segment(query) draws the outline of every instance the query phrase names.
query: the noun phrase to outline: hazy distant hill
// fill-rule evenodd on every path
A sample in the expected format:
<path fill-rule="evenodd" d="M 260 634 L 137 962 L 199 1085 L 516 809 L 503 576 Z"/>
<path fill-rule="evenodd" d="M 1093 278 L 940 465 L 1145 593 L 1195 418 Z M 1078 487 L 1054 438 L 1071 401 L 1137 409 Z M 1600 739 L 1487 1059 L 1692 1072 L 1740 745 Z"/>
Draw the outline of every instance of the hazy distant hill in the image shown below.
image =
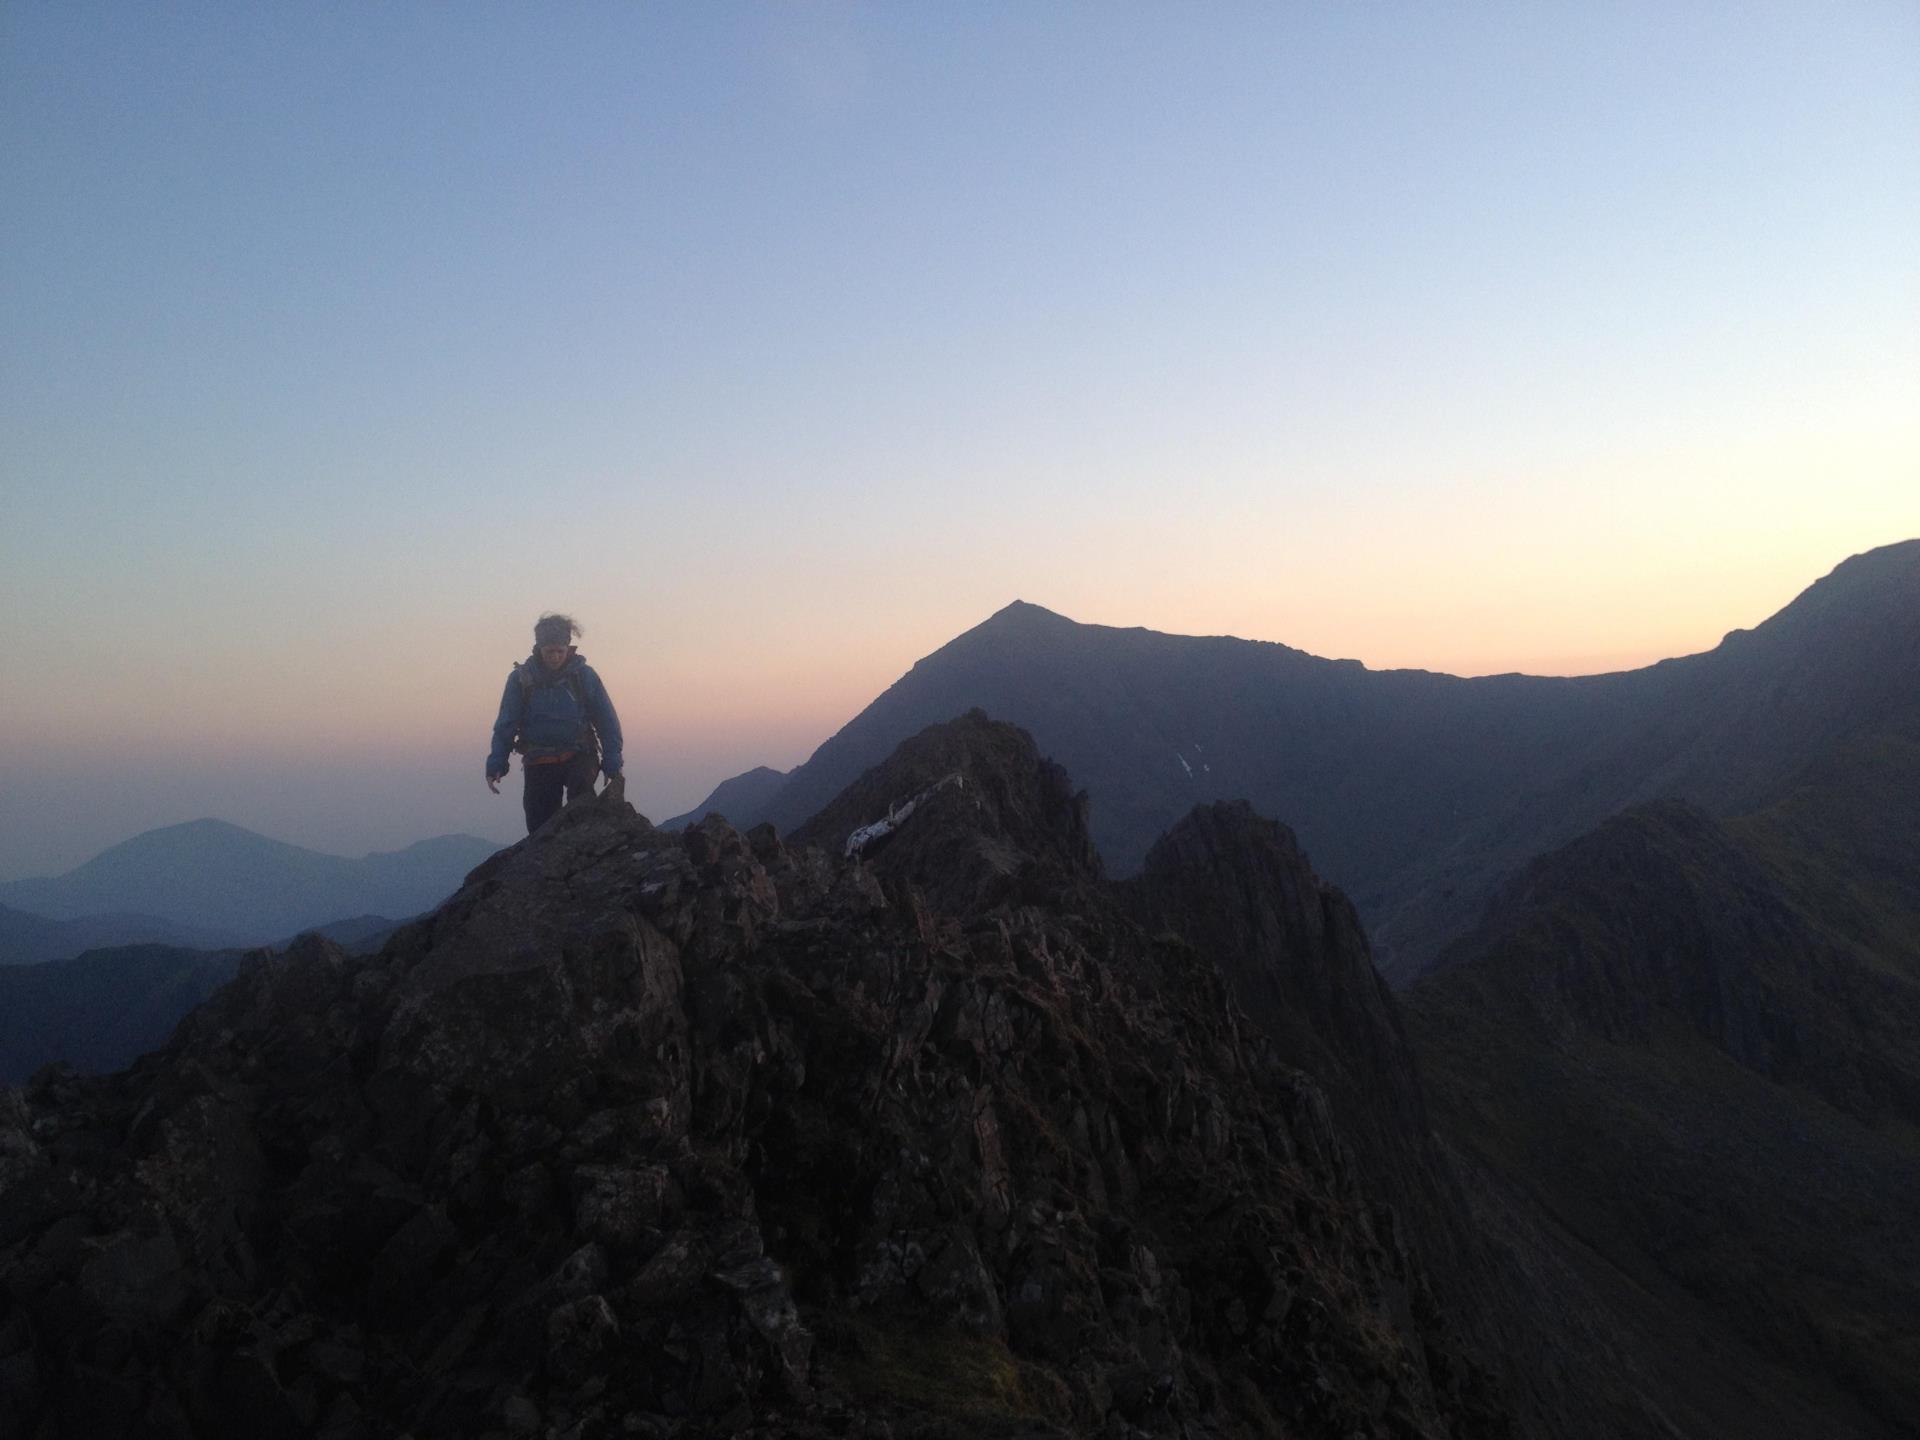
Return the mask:
<path fill-rule="evenodd" d="M 787 779 L 788 773 L 761 766 L 724 781 L 697 807 L 660 823 L 659 829 L 679 830 L 711 813 L 718 813 L 731 819 L 736 810 L 744 816 L 755 815 L 764 808 Z"/>
<path fill-rule="evenodd" d="M 1568 1239 L 1560 1254 L 1590 1258 L 1593 1274 L 1621 1277 L 1625 1322 L 1674 1356 L 1676 1371 L 1727 1364 L 1730 1335 L 1814 1407 L 1879 1435 L 1920 1434 L 1920 1113 L 1920 726 L 1903 725 L 1835 748 L 1787 782 L 1765 808 L 1724 823 L 1677 801 L 1634 807 L 1528 867 L 1502 890 L 1486 917 L 1404 1000 L 1438 1126 L 1492 1177 L 1483 1191 Z M 1779 1434 L 1825 1433 L 1779 1416 Z M 1725 1331 L 1709 1348 L 1697 1335 Z"/>
<path fill-rule="evenodd" d="M 240 942 L 238 936 L 180 924 L 155 916 L 127 914 L 93 915 L 71 920 L 57 920 L 0 905 L 0 965 L 31 964 L 72 957 L 92 949 L 148 943 L 203 950 L 221 949 Z"/>
<path fill-rule="evenodd" d="M 210 818 L 149 831 L 111 848 L 65 875 L 0 884 L 0 903 L 59 920 L 112 912 L 132 912 L 239 935 L 248 943 L 273 943 L 304 929 L 358 914 L 409 915 L 429 909 L 457 888 L 467 872 L 499 848 L 496 843 L 468 836 L 441 836 L 398 850 L 352 859 L 328 855 L 265 837 Z"/>
<path fill-rule="evenodd" d="M 0 1085 L 17 1084 L 45 1064 L 59 1059 L 84 1072 L 111 1071 L 164 1044 L 181 1018 L 233 976 L 240 959 L 239 951 L 204 952 L 154 944 L 96 950 L 76 958 L 0 969 Z"/>
<path fill-rule="evenodd" d="M 820 748 L 761 803 L 714 805 L 738 825 L 769 819 L 790 831 L 905 737 L 975 706 L 1024 727 L 1091 792 L 1095 841 L 1118 874 L 1136 869 L 1156 837 L 1198 800 L 1244 798 L 1293 827 L 1320 870 L 1357 900 L 1386 973 L 1404 981 L 1474 921 L 1497 882 L 1529 858 L 1573 838 L 1623 807 L 1664 795 L 1681 795 L 1724 815 L 1751 806 L 1825 748 L 1920 710 L 1920 540 L 1854 556 L 1757 629 L 1733 632 L 1713 651 L 1619 674 L 1566 679 L 1512 675 L 1467 679 L 1419 671 L 1376 671 L 1269 643 L 1078 624 L 1038 607 L 1017 602 L 924 659 Z"/>

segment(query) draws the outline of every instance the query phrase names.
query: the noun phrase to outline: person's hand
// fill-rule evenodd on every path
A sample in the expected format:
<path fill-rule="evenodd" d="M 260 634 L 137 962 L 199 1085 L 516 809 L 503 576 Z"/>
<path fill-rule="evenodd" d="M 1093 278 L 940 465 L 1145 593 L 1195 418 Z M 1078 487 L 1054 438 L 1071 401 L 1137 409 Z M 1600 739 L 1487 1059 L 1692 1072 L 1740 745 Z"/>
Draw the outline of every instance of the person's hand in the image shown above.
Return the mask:
<path fill-rule="evenodd" d="M 500 782 L 503 777 L 498 775 L 489 774 L 486 779 L 489 790 L 498 795 Z"/>

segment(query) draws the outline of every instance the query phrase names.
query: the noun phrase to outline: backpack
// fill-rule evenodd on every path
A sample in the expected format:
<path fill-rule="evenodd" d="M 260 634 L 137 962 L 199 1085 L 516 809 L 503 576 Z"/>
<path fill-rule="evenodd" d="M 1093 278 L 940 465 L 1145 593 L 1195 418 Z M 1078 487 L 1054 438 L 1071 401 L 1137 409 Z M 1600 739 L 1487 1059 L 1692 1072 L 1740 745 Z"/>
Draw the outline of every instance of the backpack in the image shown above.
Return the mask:
<path fill-rule="evenodd" d="M 517 662 L 512 671 L 519 684 L 519 704 L 518 731 L 524 734 L 531 697 L 535 683 L 528 662 Z M 580 706 L 586 742 L 590 742 L 593 733 L 590 709 L 581 674 L 575 670 L 569 670 L 561 678 Z M 526 753 L 525 738 L 517 738 L 514 749 L 522 754 Z"/>

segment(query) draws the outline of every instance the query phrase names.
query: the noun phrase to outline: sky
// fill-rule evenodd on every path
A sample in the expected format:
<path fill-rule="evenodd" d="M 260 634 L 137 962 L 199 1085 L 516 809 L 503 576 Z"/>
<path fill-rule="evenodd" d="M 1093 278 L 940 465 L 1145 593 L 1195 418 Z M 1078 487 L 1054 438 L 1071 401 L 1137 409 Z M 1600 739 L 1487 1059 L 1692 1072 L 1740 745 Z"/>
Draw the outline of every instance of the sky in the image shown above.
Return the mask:
<path fill-rule="evenodd" d="M 1849 554 L 1920 534 L 1920 11 L 1914 4 L 1072 4 L 76 5 L 0 5 L 0 859 L 0 879 L 61 871 L 141 829 L 207 815 L 345 855 L 455 831 L 514 838 L 518 793 L 488 794 L 482 764 L 502 684 L 542 610 L 571 611 L 628 731 L 629 797 L 656 819 L 690 807 L 730 773 L 795 764 L 920 658 L 1017 597 L 1087 622 L 1268 639 L 1382 668 L 1591 674 L 1701 650 L 1772 613 Z"/>

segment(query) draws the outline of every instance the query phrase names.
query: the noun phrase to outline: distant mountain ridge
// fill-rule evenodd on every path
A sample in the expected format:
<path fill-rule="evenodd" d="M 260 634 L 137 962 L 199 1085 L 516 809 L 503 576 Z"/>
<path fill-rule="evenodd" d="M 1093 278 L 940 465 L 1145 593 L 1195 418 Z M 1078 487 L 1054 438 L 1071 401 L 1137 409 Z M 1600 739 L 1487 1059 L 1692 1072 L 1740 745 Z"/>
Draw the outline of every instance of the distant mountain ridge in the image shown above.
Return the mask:
<path fill-rule="evenodd" d="M 1920 540 L 1855 555 L 1762 625 L 1730 633 L 1715 650 L 1617 674 L 1567 678 L 1506 675 L 1468 679 L 1413 670 L 1373 672 L 1355 660 L 1326 660 L 1277 643 L 1083 625 L 1018 601 L 923 659 L 766 795 L 724 786 L 692 815 L 718 810 L 739 826 L 766 821 L 791 831 L 909 734 L 975 707 L 1025 728 L 1091 792 L 1095 842 L 1116 874 L 1135 871 L 1155 838 L 1196 802 L 1244 798 L 1293 827 L 1319 870 L 1354 897 L 1373 937 L 1383 972 L 1403 983 L 1470 926 L 1498 882 L 1530 857 L 1564 843 L 1625 806 L 1673 794 L 1722 814 L 1758 804 L 1822 748 L 1920 711 Z"/>
<path fill-rule="evenodd" d="M 132 914 L 103 914 L 60 920 L 0 905 L 0 967 L 70 958 L 91 950 L 135 944 L 157 944 L 197 950 L 216 950 L 239 944 L 239 936 L 178 923 L 155 916 Z"/>
<path fill-rule="evenodd" d="M 121 912 L 152 916 L 174 924 L 224 932 L 247 944 L 271 944 L 305 929 L 359 915 L 406 916 L 430 909 L 457 888 L 466 873 L 501 847 L 494 842 L 460 834 L 434 837 L 398 850 L 349 859 L 274 840 L 223 821 L 202 819 L 149 831 L 113 846 L 65 875 L 0 883 L 0 904 L 57 921 Z"/>

